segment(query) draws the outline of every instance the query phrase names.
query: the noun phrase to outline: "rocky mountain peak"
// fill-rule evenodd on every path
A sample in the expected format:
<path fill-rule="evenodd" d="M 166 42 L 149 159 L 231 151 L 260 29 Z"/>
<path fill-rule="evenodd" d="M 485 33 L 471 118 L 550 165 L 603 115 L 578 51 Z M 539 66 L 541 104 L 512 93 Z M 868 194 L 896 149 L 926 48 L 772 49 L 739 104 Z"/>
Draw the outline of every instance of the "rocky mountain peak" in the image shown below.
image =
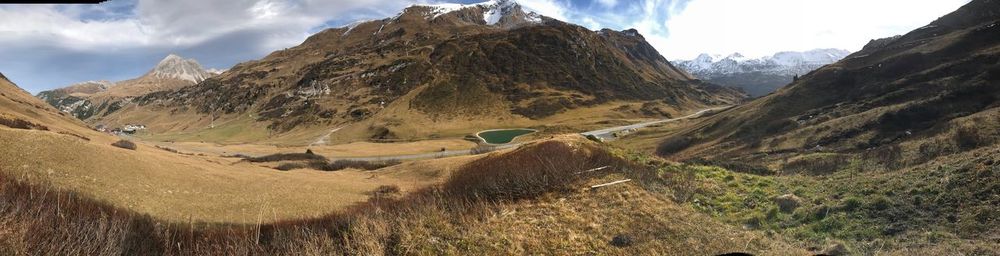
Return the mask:
<path fill-rule="evenodd" d="M 718 84 L 742 88 L 752 96 L 763 96 L 792 81 L 794 76 L 805 74 L 824 65 L 836 62 L 850 54 L 848 51 L 839 49 L 816 49 L 802 52 L 786 51 L 759 58 L 748 57 L 740 53 L 734 53 L 727 56 L 718 55 L 702 54 L 691 60 L 678 60 L 672 61 L 676 66 L 700 79 Z"/>
<path fill-rule="evenodd" d="M 186 59 L 174 54 L 170 54 L 160 61 L 148 75 L 158 78 L 171 78 L 189 81 L 196 83 L 200 82 L 213 75 L 207 71 L 194 59 Z"/>
<path fill-rule="evenodd" d="M 426 5 L 422 4 L 411 6 L 398 15 L 397 17 L 409 12 L 418 11 L 426 11 L 425 18 L 432 20 L 447 14 L 459 12 L 482 12 L 482 22 L 486 25 L 507 28 L 519 27 L 528 24 L 537 24 L 543 22 L 543 17 L 535 12 L 524 7 L 513 0 L 492 0 L 473 4 L 455 4 L 451 3 Z"/>

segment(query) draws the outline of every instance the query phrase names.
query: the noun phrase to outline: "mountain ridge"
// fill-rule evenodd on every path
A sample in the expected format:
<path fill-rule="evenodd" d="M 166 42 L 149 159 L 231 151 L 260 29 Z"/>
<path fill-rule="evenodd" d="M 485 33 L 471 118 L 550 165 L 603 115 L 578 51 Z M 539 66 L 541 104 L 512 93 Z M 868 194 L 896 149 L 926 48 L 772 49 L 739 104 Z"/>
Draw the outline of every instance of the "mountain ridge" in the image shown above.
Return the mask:
<path fill-rule="evenodd" d="M 111 82 L 106 80 L 81 82 L 60 88 L 40 92 L 35 96 L 64 112 L 69 113 L 82 120 L 103 117 L 129 103 L 134 97 L 153 92 L 174 89 L 195 84 L 215 75 L 204 69 L 195 59 L 186 59 L 174 54 L 169 54 L 155 65 L 151 70 L 136 78 L 115 82 Z"/>
<path fill-rule="evenodd" d="M 647 112 L 674 113 L 707 105 L 717 105 L 743 98 L 738 92 L 694 80 L 668 62 L 634 30 L 616 31 L 609 30 L 595 31 L 525 11 L 512 1 L 491 1 L 486 4 L 434 6 L 412 5 L 393 17 L 354 23 L 338 28 L 330 28 L 308 37 L 301 45 L 274 52 L 261 59 L 237 64 L 226 72 L 194 86 L 148 94 L 137 98 L 135 110 L 167 109 L 199 116 L 221 116 L 225 119 L 253 116 L 253 123 L 267 123 L 267 134 L 282 134 L 302 127 L 349 126 L 338 132 L 362 138 L 389 139 L 437 135 L 417 126 L 440 125 L 468 126 L 469 120 L 505 123 L 512 120 L 528 123 L 572 110 L 618 101 L 648 101 Z M 211 121 L 201 117 L 196 125 L 180 124 L 150 129 L 164 131 L 191 131 Z M 129 117 L 142 122 L 155 117 L 144 114 Z"/>
<path fill-rule="evenodd" d="M 802 52 L 788 51 L 779 52 L 772 55 L 756 58 L 746 57 L 739 53 L 734 53 L 727 56 L 703 54 L 692 60 L 677 60 L 671 61 L 678 67 L 698 78 L 712 83 L 741 88 L 752 96 L 757 97 L 768 94 L 793 81 L 796 76 L 803 75 L 822 66 L 835 62 L 847 56 L 851 53 L 843 49 L 816 49 Z"/>

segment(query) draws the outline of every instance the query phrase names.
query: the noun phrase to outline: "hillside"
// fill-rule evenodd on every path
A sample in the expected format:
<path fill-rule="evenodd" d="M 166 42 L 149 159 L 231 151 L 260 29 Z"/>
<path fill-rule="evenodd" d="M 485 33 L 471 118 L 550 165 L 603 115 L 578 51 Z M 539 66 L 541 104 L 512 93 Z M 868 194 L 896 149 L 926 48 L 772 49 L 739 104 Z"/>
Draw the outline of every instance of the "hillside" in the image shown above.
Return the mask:
<path fill-rule="evenodd" d="M 694 196 L 702 210 L 728 222 L 745 224 L 806 240 L 842 239 L 850 247 L 876 254 L 885 248 L 937 248 L 938 254 L 954 254 L 962 250 L 970 254 L 995 255 L 997 246 L 998 208 L 1000 120 L 1000 0 L 975 0 L 957 10 L 905 35 L 873 41 L 861 51 L 803 76 L 797 81 L 773 94 L 733 108 L 686 127 L 675 128 L 659 145 L 657 154 L 674 160 L 721 166 L 730 170 L 705 172 L 700 177 L 707 193 Z M 780 198 L 794 201 L 797 208 L 788 210 L 727 207 L 745 198 Z M 753 186 L 740 187 L 742 179 L 748 180 Z"/>
<path fill-rule="evenodd" d="M 39 92 L 36 96 L 62 111 L 93 124 L 101 123 L 103 118 L 113 113 L 131 102 L 135 97 L 155 92 L 177 89 L 186 86 L 192 85 L 202 81 L 214 74 L 204 70 L 198 62 L 192 59 L 185 59 L 179 56 L 170 54 L 158 63 L 155 67 L 145 74 L 137 78 L 112 83 L 107 81 L 92 81 L 84 82 L 57 89 Z"/>
<path fill-rule="evenodd" d="M 804 75 L 800 80 L 773 94 L 727 111 L 710 119 L 664 143 L 661 154 L 682 158 L 713 155 L 718 158 L 749 157 L 765 153 L 770 156 L 786 153 L 817 152 L 857 152 L 893 146 L 903 146 L 906 151 L 921 151 L 925 159 L 971 147 L 987 146 L 996 142 L 997 99 L 1000 95 L 998 88 L 1000 37 L 999 14 L 994 7 L 1000 6 L 997 1 L 974 1 L 968 5 L 921 28 L 888 41 L 879 40 L 841 61 Z M 952 142 L 960 142 L 959 148 L 941 148 Z M 942 145 L 938 140 L 950 138 L 960 139 Z"/>
<path fill-rule="evenodd" d="M 793 82 L 794 78 L 808 73 L 823 66 L 840 60 L 847 56 L 850 52 L 838 49 L 816 49 L 803 52 L 786 51 L 759 58 L 749 58 L 737 53 L 726 56 L 703 54 L 692 60 L 678 60 L 672 61 L 677 67 L 704 81 L 721 85 L 740 88 L 746 92 L 752 97 L 759 97 L 771 93 L 784 86 Z"/>
<path fill-rule="evenodd" d="M 152 124 L 166 115 L 184 116 L 186 121 L 150 126 L 153 132 L 205 132 L 216 123 L 239 124 L 237 129 L 263 130 L 270 136 L 318 136 L 335 127 L 343 127 L 336 139 L 361 140 L 417 139 L 440 136 L 461 136 L 480 129 L 511 125 L 531 126 L 550 123 L 545 119 L 576 115 L 573 110 L 623 104 L 640 105 L 650 115 L 673 115 L 711 105 L 724 105 L 742 99 L 740 93 L 693 80 L 660 56 L 635 30 L 617 31 L 593 31 L 536 14 L 512 1 L 493 1 L 474 5 L 411 6 L 392 18 L 361 22 L 316 33 L 298 46 L 275 52 L 260 60 L 238 64 L 222 74 L 190 87 L 148 94 L 136 99 L 137 105 L 125 108 L 119 119 Z"/>

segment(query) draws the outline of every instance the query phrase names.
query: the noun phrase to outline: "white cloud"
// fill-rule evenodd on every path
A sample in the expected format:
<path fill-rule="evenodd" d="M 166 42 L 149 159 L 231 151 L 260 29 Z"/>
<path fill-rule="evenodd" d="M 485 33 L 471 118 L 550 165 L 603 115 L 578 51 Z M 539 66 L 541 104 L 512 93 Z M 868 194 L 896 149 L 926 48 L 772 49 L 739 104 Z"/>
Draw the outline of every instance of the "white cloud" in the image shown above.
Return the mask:
<path fill-rule="evenodd" d="M 780 0 L 758 1 L 732 0 L 697 0 L 690 3 L 684 11 L 666 21 L 670 37 L 655 45 L 667 58 L 692 58 L 703 52 L 721 54 L 740 52 L 749 56 L 768 55 L 778 51 L 791 50 L 807 50 L 817 48 L 839 48 L 856 51 L 871 39 L 901 34 L 925 25 L 937 18 L 955 10 L 969 0 L 878 0 L 842 0 L 838 1 L 816 0 Z"/>
<path fill-rule="evenodd" d="M 450 2 L 454 0 L 113 0 L 97 6 L 55 5 L 0 5 L 0 67 L 0 71 L 33 91 L 60 86 L 81 80 L 128 78 L 140 75 L 145 64 L 151 66 L 164 54 L 173 52 L 197 58 L 209 67 L 225 68 L 242 61 L 257 59 L 275 50 L 294 46 L 323 27 L 344 25 L 356 20 L 391 17 L 410 4 L 433 2 Z M 588 0 L 517 0 L 525 8 L 553 18 L 579 24 L 595 30 L 606 27 L 617 30 L 635 28 L 668 59 L 690 58 L 702 52 L 724 54 L 738 51 L 753 56 L 788 50 L 804 50 L 829 47 L 857 50 L 870 39 L 903 33 L 929 23 L 935 18 L 954 10 L 970 0 L 766 0 L 758 1 L 736 0 Z M 65 70 L 51 69 L 56 62 Z"/>

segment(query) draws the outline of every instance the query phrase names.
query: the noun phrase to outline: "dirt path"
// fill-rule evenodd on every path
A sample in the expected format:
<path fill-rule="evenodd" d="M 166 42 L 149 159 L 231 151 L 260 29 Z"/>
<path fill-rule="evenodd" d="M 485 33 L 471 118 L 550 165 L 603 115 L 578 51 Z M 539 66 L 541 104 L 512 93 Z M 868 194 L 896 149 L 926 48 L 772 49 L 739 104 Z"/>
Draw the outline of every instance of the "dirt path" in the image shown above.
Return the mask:
<path fill-rule="evenodd" d="M 326 145 L 328 142 L 330 136 L 334 133 L 345 127 L 346 126 L 342 126 L 335 128 L 331 129 L 328 133 L 323 136 L 322 136 L 315 141 L 308 145 L 311 147 L 311 146 L 322 145 Z"/>
<path fill-rule="evenodd" d="M 693 114 L 678 118 L 664 119 L 645 122 L 629 125 L 614 127 L 580 133 L 585 136 L 594 136 L 604 140 L 611 140 L 615 139 L 614 133 L 632 129 L 638 129 L 658 124 L 700 117 L 705 114 L 715 111 L 722 110 L 732 107 L 733 106 L 725 106 L 721 107 L 718 107 L 701 110 Z"/>

